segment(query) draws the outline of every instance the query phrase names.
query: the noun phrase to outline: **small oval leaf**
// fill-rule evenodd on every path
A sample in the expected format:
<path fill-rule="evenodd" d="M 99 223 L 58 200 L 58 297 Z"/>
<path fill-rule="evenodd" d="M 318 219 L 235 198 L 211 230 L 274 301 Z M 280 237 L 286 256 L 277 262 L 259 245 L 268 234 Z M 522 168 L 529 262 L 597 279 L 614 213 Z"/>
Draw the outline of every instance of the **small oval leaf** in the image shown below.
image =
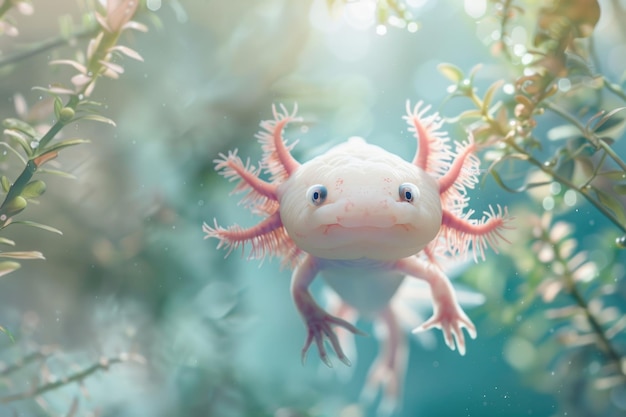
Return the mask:
<path fill-rule="evenodd" d="M 12 221 L 11 224 L 20 224 L 32 227 L 40 228 L 41 229 L 61 235 L 63 235 L 63 233 L 59 230 L 51 226 L 46 225 L 31 221 L 19 220 L 15 220 L 17 221 Z"/>
<path fill-rule="evenodd" d="M 461 69 L 456 66 L 452 64 L 446 63 L 442 63 L 437 66 L 438 71 L 443 75 L 451 81 L 455 83 L 459 83 L 460 81 L 464 79 L 464 75 Z"/>
<path fill-rule="evenodd" d="M 46 190 L 46 185 L 44 181 L 40 180 L 34 180 L 27 184 L 24 188 L 21 194 L 22 197 L 27 199 L 36 198 L 42 195 Z"/>
<path fill-rule="evenodd" d="M 2 261 L 4 262 L 0 262 L 0 277 L 12 272 L 20 268 L 21 265 L 17 262 L 11 261 Z"/>

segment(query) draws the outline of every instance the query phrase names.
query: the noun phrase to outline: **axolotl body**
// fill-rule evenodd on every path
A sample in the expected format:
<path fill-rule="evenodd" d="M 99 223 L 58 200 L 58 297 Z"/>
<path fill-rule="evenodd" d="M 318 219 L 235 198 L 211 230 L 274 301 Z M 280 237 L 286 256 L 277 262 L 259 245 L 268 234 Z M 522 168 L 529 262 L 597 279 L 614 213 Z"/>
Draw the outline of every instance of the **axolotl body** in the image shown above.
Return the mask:
<path fill-rule="evenodd" d="M 479 160 L 474 156 L 477 146 L 471 139 L 452 150 L 447 135 L 439 130 L 443 122 L 437 114 L 425 115 L 429 109 L 419 104 L 412 108 L 407 102 L 406 120 L 419 145 L 413 161 L 409 162 L 356 136 L 301 165 L 290 153 L 295 143 L 287 144 L 283 138 L 283 131 L 288 122 L 301 120 L 281 106 L 280 112 L 274 106 L 274 118 L 261 123 L 262 131 L 257 135 L 264 152 L 260 166 L 256 168 L 242 161 L 234 150 L 216 160 L 216 169 L 229 180 L 238 181 L 235 192 L 246 192 L 242 202 L 264 219 L 251 228 L 210 226 L 205 223 L 206 237 L 215 238 L 230 250 L 249 244 L 251 257 L 277 256 L 293 268 L 291 292 L 295 305 L 307 328 L 307 337 L 302 352 L 302 358 L 314 342 L 323 362 L 331 366 L 325 344 L 328 340 L 339 360 L 350 363 L 342 348 L 343 334 L 362 333 L 354 324 L 356 314 L 378 321 L 385 329 L 379 356 L 370 370 L 368 386 L 381 386 L 388 401 L 392 402 L 399 396 L 404 376 L 404 342 L 397 315 L 389 303 L 405 279 L 422 279 L 430 285 L 434 309 L 433 316 L 415 330 L 440 328 L 449 347 L 465 354 L 464 328 L 473 339 L 476 335 L 476 327 L 460 307 L 450 282 L 439 266 L 440 262 L 472 252 L 475 258 L 484 256 L 485 249 L 496 244 L 510 220 L 505 208 L 490 209 L 481 219 L 472 219 L 466 189 L 475 186 Z M 331 314 L 320 307 L 309 291 L 309 286 L 318 275 L 340 296 Z M 260 179 L 262 170 L 270 176 L 268 181 Z"/>

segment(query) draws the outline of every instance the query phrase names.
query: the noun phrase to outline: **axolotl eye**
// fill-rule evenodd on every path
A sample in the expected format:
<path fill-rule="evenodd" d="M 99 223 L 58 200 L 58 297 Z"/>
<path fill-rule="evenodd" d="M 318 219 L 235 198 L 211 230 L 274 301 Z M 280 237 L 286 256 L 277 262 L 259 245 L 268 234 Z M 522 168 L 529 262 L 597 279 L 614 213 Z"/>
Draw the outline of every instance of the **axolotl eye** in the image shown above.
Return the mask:
<path fill-rule="evenodd" d="M 327 194 L 327 188 L 323 185 L 317 184 L 312 186 L 308 189 L 306 194 L 306 198 L 308 202 L 315 206 L 319 206 L 326 200 Z"/>
<path fill-rule="evenodd" d="M 401 201 L 405 201 L 411 203 L 420 196 L 420 192 L 417 186 L 411 183 L 402 183 L 399 187 L 399 196 Z"/>

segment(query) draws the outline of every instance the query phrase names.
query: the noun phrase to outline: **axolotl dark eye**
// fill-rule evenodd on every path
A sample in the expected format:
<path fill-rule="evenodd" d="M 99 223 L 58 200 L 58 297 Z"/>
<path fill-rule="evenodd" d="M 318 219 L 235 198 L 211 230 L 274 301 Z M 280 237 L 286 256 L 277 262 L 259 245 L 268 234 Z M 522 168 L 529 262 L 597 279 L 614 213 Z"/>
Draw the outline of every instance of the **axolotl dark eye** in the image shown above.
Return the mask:
<path fill-rule="evenodd" d="M 411 183 L 402 183 L 399 187 L 399 196 L 401 201 L 405 201 L 411 203 L 420 196 L 420 192 L 417 186 Z"/>
<path fill-rule="evenodd" d="M 312 186 L 307 190 L 306 197 L 309 203 L 315 206 L 319 206 L 326 200 L 327 194 L 327 188 L 323 185 L 317 184 Z"/>

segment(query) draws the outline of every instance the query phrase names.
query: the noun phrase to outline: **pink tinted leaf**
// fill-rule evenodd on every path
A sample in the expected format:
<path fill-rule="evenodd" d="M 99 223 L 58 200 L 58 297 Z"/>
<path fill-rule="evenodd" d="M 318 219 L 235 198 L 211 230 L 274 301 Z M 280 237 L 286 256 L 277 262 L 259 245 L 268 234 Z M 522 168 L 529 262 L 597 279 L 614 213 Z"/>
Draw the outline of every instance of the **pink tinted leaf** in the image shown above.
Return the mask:
<path fill-rule="evenodd" d="M 23 119 L 25 118 L 28 112 L 28 106 L 25 99 L 23 95 L 16 93 L 13 98 L 15 109 L 18 116 Z"/>
<path fill-rule="evenodd" d="M 562 283 L 556 280 L 550 279 L 545 281 L 539 286 L 538 290 L 544 302 L 548 303 L 552 302 L 563 288 Z"/>
<path fill-rule="evenodd" d="M 554 260 L 554 251 L 551 245 L 541 245 L 541 248 L 537 255 L 539 260 L 544 263 L 546 263 L 550 262 Z"/>
<path fill-rule="evenodd" d="M 71 66 L 81 73 L 86 74 L 87 72 L 87 68 L 83 65 L 73 60 L 54 60 L 49 62 L 50 65 L 67 65 Z"/>
<path fill-rule="evenodd" d="M 142 56 L 139 53 L 132 49 L 128 47 L 122 45 L 118 45 L 108 50 L 111 51 L 117 51 L 125 55 L 130 58 L 143 62 L 144 60 Z"/>
<path fill-rule="evenodd" d="M 71 78 L 71 82 L 77 87 L 82 87 L 92 81 L 92 77 L 82 74 L 77 74 Z"/>
<path fill-rule="evenodd" d="M 99 63 L 108 69 L 117 74 L 121 74 L 124 72 L 124 68 L 121 66 L 117 64 L 115 64 L 109 61 L 104 60 L 100 60 Z"/>
<path fill-rule="evenodd" d="M 100 32 L 96 38 L 91 39 L 88 45 L 87 50 L 87 59 L 90 60 L 93 56 L 101 41 L 104 35 L 104 32 Z"/>
<path fill-rule="evenodd" d="M 53 86 L 49 88 L 37 87 L 33 87 L 33 90 L 41 91 L 54 95 L 72 95 L 77 93 L 73 90 L 66 88 L 57 86 Z"/>
<path fill-rule="evenodd" d="M 84 95 L 87 97 L 89 97 L 93 91 L 95 87 L 95 81 L 92 81 L 87 87 L 84 91 Z"/>
<path fill-rule="evenodd" d="M 107 14 L 106 18 L 109 27 L 112 31 L 117 33 L 124 29 L 124 27 L 133 17 L 138 7 L 139 2 L 135 0 L 116 0 L 118 1 L 108 0 L 107 5 Z"/>
<path fill-rule="evenodd" d="M 0 257 L 4 258 L 19 259 L 40 259 L 45 260 L 45 258 L 41 252 L 35 251 L 16 251 L 12 252 L 0 252 Z"/>
<path fill-rule="evenodd" d="M 33 5 L 26 1 L 19 1 L 16 3 L 14 3 L 14 7 L 23 15 L 28 16 L 33 14 L 34 10 Z"/>
<path fill-rule="evenodd" d="M 588 282 L 592 280 L 596 276 L 597 272 L 597 267 L 595 263 L 590 261 L 584 264 L 577 269 L 573 274 L 573 280 L 581 282 Z"/>
<path fill-rule="evenodd" d="M 559 241 L 571 233 L 571 226 L 565 222 L 560 221 L 555 223 L 554 223 L 550 229 L 550 239 L 553 243 Z"/>
<path fill-rule="evenodd" d="M 107 21 L 103 16 L 98 13 L 95 13 L 95 17 L 99 25 L 106 31 L 110 33 L 112 33 L 112 31 Z"/>
<path fill-rule="evenodd" d="M 142 32 L 147 32 L 148 30 L 147 26 L 137 22 L 133 21 L 129 21 L 123 26 L 122 30 L 129 29 L 136 30 Z"/>

